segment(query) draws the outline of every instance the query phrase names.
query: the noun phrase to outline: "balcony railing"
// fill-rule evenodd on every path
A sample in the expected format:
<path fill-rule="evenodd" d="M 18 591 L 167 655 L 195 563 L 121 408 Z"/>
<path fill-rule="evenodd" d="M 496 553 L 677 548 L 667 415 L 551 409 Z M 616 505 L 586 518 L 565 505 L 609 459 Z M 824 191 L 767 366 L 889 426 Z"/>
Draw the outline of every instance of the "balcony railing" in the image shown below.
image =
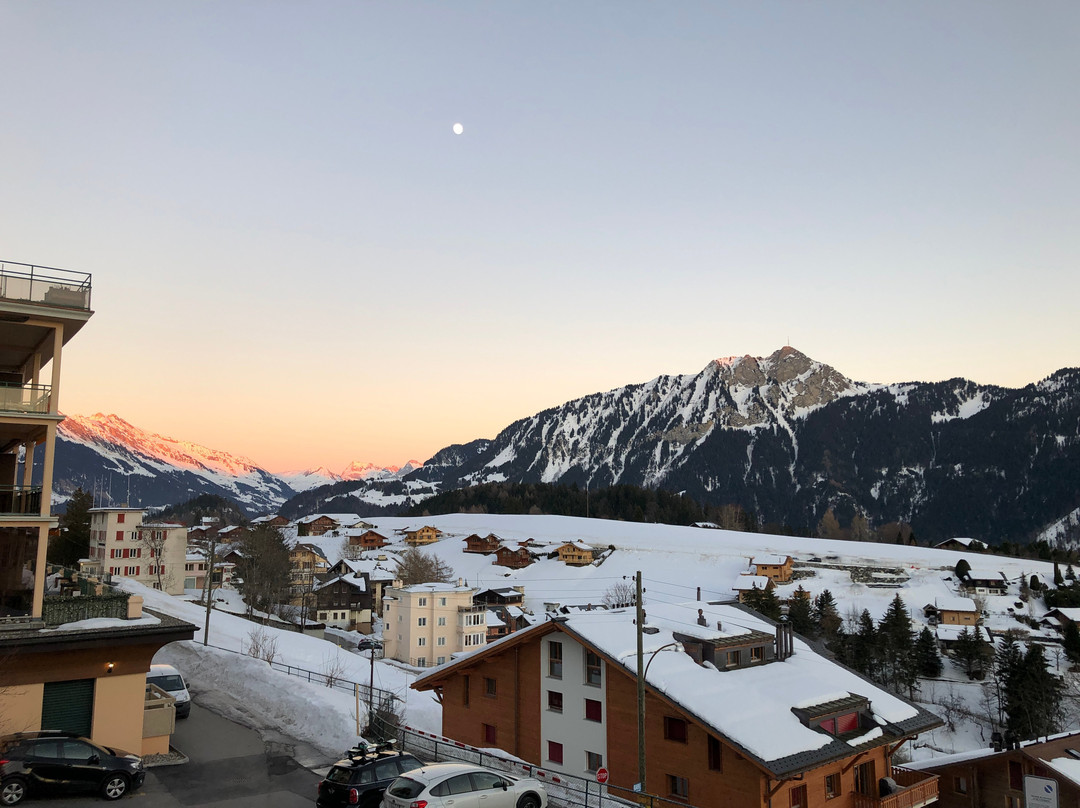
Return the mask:
<path fill-rule="evenodd" d="M 7 412 L 34 413 L 48 413 L 51 393 L 51 386 L 45 385 L 19 385 L 0 383 L 0 411 Z"/>
<path fill-rule="evenodd" d="M 26 487 L 20 486 L 0 486 L 0 516 L 25 515 L 40 515 L 43 490 L 41 486 Z"/>
<path fill-rule="evenodd" d="M 0 262 L 0 298 L 89 311 L 91 299 L 91 274 L 13 262 Z"/>
<path fill-rule="evenodd" d="M 853 795 L 852 808 L 921 808 L 937 801 L 938 797 L 938 775 L 914 771 L 894 766 L 892 776 L 899 788 L 894 793 L 880 797 L 874 797 L 857 793 Z"/>

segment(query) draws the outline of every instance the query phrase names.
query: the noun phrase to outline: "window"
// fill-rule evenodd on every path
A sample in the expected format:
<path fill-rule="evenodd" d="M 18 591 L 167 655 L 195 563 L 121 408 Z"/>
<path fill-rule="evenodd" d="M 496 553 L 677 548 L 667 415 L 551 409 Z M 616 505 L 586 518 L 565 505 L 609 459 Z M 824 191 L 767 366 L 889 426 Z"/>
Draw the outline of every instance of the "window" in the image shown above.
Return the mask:
<path fill-rule="evenodd" d="M 601 659 L 598 655 L 590 651 L 586 651 L 586 670 L 585 683 L 589 685 L 599 686 L 601 683 Z"/>
<path fill-rule="evenodd" d="M 119 513 L 117 516 L 117 524 L 121 524 L 125 522 L 125 516 L 127 516 L 123 513 Z"/>
<path fill-rule="evenodd" d="M 563 709 L 563 694 L 560 692 L 552 691 L 548 691 L 548 709 L 552 711 L 561 713 Z"/>
<path fill-rule="evenodd" d="M 954 778 L 953 789 L 955 793 L 962 794 L 967 794 L 968 790 L 967 785 L 967 781 L 965 777 L 957 776 Z"/>
<path fill-rule="evenodd" d="M 482 724 L 485 744 L 494 745 L 497 743 L 497 730 L 494 725 Z"/>
<path fill-rule="evenodd" d="M 485 695 L 489 697 L 495 697 L 497 694 L 497 683 L 496 679 L 488 677 L 484 677 Z"/>
<path fill-rule="evenodd" d="M 687 722 L 682 719 L 665 715 L 664 720 L 664 735 L 665 739 L 686 743 L 687 741 Z"/>
<path fill-rule="evenodd" d="M 728 651 L 726 655 L 726 667 L 730 668 L 738 666 L 739 660 L 739 651 Z"/>
<path fill-rule="evenodd" d="M 425 597 L 419 597 L 418 600 L 418 606 L 427 606 L 427 598 Z"/>
<path fill-rule="evenodd" d="M 444 664 L 446 660 L 445 656 L 439 656 L 437 659 L 437 664 L 440 665 Z"/>
<path fill-rule="evenodd" d="M 426 657 L 418 657 L 416 663 L 417 667 L 426 667 Z"/>
<path fill-rule="evenodd" d="M 548 641 L 548 664 L 549 670 L 548 675 L 553 678 L 562 678 L 562 662 L 563 658 L 562 651 L 562 643 L 558 642 Z"/>
<path fill-rule="evenodd" d="M 807 808 L 807 789 L 805 784 L 790 788 L 789 794 L 790 802 L 790 808 Z"/>
<path fill-rule="evenodd" d="M 667 778 L 669 794 L 680 799 L 688 799 L 689 793 L 689 783 L 688 778 L 681 777 L 669 774 Z"/>
<path fill-rule="evenodd" d="M 441 636 L 437 638 L 437 645 L 441 646 L 445 646 L 446 642 L 446 638 L 445 636 Z"/>
<path fill-rule="evenodd" d="M 709 769 L 717 771 L 723 771 L 723 767 L 722 746 L 719 740 L 712 736 L 708 736 L 708 765 Z"/>
<path fill-rule="evenodd" d="M 563 745 L 560 743 L 548 741 L 548 745 L 547 760 L 552 763 L 561 764 L 563 763 Z"/>
<path fill-rule="evenodd" d="M 120 542 L 123 541 L 123 531 L 116 531 L 116 541 Z"/>
<path fill-rule="evenodd" d="M 427 618 L 425 617 L 419 617 L 417 621 L 418 628 L 419 627 L 425 627 L 427 624 Z"/>
<path fill-rule="evenodd" d="M 420 646 L 425 646 L 426 644 L 426 637 L 418 637 L 417 640 L 417 645 Z"/>
<path fill-rule="evenodd" d="M 586 751 L 586 770 L 590 772 L 596 772 L 598 769 L 603 767 L 603 758 L 602 754 Z"/>
<path fill-rule="evenodd" d="M 447 622 L 446 621 L 446 616 L 442 616 L 437 618 L 437 625 L 440 626 L 446 626 Z"/>
<path fill-rule="evenodd" d="M 879 793 L 874 761 L 871 761 L 855 766 L 855 792 L 867 796 L 877 797 Z"/>
<path fill-rule="evenodd" d="M 751 662 L 764 662 L 764 652 L 765 650 L 763 646 L 751 647 Z"/>
<path fill-rule="evenodd" d="M 597 700 L 585 699 L 585 716 L 586 720 L 598 722 L 602 722 L 602 709 L 601 702 Z"/>
<path fill-rule="evenodd" d="M 444 607 L 447 605 L 447 598 L 445 597 L 440 597 L 439 600 L 439 606 Z"/>
<path fill-rule="evenodd" d="M 859 728 L 859 722 L 858 713 L 854 712 L 836 717 L 836 722 L 837 734 L 841 734 L 854 731 Z"/>
<path fill-rule="evenodd" d="M 484 635 L 476 634 L 466 634 L 464 640 L 464 646 L 469 647 L 482 644 Z"/>
<path fill-rule="evenodd" d="M 825 794 L 827 799 L 831 799 L 840 796 L 841 784 L 841 773 L 835 773 L 826 776 L 825 781 Z"/>
<path fill-rule="evenodd" d="M 1009 788 L 1018 791 L 1023 790 L 1023 778 L 1022 767 L 1019 761 L 1009 761 L 1008 765 L 1009 779 Z"/>

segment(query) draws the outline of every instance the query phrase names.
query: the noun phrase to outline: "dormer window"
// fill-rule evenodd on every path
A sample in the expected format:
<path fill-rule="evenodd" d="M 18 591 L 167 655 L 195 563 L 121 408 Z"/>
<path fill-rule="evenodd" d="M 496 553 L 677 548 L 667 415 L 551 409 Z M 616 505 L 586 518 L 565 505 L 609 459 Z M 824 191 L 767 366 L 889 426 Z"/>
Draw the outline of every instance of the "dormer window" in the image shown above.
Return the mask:
<path fill-rule="evenodd" d="M 848 737 L 874 724 L 869 712 L 869 703 L 866 698 L 857 694 L 849 694 L 848 696 L 804 707 L 793 707 L 792 711 L 805 726 L 841 738 Z"/>

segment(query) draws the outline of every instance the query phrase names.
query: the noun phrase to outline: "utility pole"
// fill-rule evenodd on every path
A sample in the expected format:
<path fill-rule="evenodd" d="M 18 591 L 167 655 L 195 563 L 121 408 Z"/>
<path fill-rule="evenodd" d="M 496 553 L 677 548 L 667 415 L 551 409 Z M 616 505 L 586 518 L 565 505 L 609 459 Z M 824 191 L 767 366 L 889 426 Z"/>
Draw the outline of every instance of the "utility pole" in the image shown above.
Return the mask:
<path fill-rule="evenodd" d="M 370 742 L 370 737 L 374 730 L 375 713 L 374 698 L 374 688 L 373 684 L 374 674 L 375 648 L 373 644 L 369 649 L 370 670 L 369 675 L 369 720 L 366 732 Z"/>
<path fill-rule="evenodd" d="M 211 536 L 208 556 L 207 561 L 207 568 L 204 580 L 204 596 L 206 603 L 206 612 L 204 630 L 204 646 L 208 646 L 208 637 L 212 602 L 211 598 L 212 594 L 212 579 L 214 567 L 214 561 L 216 550 L 216 533 Z"/>
<path fill-rule="evenodd" d="M 639 783 L 635 790 L 644 793 L 646 789 L 645 707 L 645 686 L 643 644 L 643 628 L 645 615 L 642 600 L 642 572 L 637 570 L 635 579 L 636 583 L 636 619 L 637 665 L 637 724 L 638 746 L 638 765 Z"/>

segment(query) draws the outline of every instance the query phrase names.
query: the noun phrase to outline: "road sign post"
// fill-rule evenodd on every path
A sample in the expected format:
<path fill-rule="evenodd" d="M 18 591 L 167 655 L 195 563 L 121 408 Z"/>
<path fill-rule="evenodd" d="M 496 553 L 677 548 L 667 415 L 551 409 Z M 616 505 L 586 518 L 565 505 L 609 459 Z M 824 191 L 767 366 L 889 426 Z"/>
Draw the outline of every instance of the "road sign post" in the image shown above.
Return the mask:
<path fill-rule="evenodd" d="M 600 784 L 606 784 L 609 779 L 609 772 L 606 768 L 602 767 L 596 771 L 596 781 Z"/>

